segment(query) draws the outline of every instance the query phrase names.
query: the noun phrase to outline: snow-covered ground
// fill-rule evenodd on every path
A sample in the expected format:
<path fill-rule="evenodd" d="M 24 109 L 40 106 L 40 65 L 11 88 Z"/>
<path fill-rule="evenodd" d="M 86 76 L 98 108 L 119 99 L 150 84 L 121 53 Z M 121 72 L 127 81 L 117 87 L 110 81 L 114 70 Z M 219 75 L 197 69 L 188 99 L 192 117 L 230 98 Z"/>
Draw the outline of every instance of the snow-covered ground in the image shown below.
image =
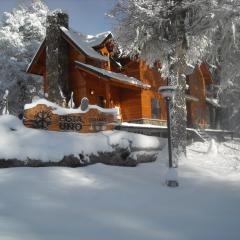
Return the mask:
<path fill-rule="evenodd" d="M 195 143 L 188 147 L 188 158 L 183 160 L 179 164 L 178 172 L 180 186 L 176 188 L 169 188 L 164 183 L 167 166 L 167 151 L 166 147 L 159 153 L 157 162 L 141 164 L 134 168 L 109 166 L 100 164 L 75 169 L 59 167 L 39 168 L 18 168 L 0 169 L 0 240 L 96 240 L 120 240 L 124 239 L 139 240 L 236 240 L 240 239 L 240 224 L 239 220 L 240 212 L 240 144 L 238 140 L 230 141 L 220 144 L 213 142 Z M 5 140 L 1 139 L 0 147 Z M 142 135 L 138 135 L 140 142 Z M 14 143 L 10 146 L 14 148 Z"/>

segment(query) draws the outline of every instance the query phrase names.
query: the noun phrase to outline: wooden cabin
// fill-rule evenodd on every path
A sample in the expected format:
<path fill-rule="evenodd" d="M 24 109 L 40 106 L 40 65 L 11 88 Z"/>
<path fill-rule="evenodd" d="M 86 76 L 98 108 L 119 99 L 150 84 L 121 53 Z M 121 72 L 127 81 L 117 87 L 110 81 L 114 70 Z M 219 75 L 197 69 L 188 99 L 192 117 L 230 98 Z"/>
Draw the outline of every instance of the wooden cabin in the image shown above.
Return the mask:
<path fill-rule="evenodd" d="M 78 107 L 82 98 L 86 96 L 89 100 L 90 104 L 96 104 L 104 108 L 110 108 L 115 107 L 119 109 L 119 116 L 123 122 L 146 123 L 161 125 L 166 125 L 166 107 L 164 99 L 158 94 L 158 88 L 168 84 L 161 76 L 157 65 L 151 68 L 141 59 L 120 58 L 116 59 L 113 54 L 113 35 L 109 32 L 101 33 L 95 36 L 85 36 L 72 30 L 68 26 L 68 17 L 63 13 L 56 13 L 48 17 L 48 20 L 46 38 L 42 43 L 27 70 L 28 73 L 39 75 L 43 77 L 43 81 L 44 91 L 50 100 L 61 104 L 62 93 L 67 97 L 73 91 L 75 106 Z M 196 68 L 193 74 L 187 77 L 187 81 L 188 89 L 186 90 L 187 112 L 187 122 L 189 127 L 209 127 L 209 105 L 212 106 L 211 101 L 207 102 L 207 98 L 206 90 L 207 86 L 213 84 L 213 80 L 206 64 L 203 64 Z M 60 93 L 57 93 L 60 87 L 61 89 Z"/>

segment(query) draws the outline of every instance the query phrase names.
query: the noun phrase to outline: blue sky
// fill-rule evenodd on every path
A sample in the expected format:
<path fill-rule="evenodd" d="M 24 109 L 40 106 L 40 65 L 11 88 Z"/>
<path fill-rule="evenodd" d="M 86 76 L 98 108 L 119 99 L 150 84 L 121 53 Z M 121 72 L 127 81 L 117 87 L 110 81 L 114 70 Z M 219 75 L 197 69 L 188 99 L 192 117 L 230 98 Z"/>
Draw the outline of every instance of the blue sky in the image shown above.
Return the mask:
<path fill-rule="evenodd" d="M 112 30 L 112 24 L 111 20 L 107 18 L 104 14 L 106 12 L 110 9 L 113 4 L 115 0 L 43 0 L 48 6 L 52 10 L 58 8 L 65 10 L 69 14 L 70 20 L 70 27 L 81 32 L 85 34 L 94 34 L 105 31 Z M 28 2 L 31 0 L 0 0 L 0 15 L 5 11 L 11 11 L 15 6 L 21 2 Z"/>

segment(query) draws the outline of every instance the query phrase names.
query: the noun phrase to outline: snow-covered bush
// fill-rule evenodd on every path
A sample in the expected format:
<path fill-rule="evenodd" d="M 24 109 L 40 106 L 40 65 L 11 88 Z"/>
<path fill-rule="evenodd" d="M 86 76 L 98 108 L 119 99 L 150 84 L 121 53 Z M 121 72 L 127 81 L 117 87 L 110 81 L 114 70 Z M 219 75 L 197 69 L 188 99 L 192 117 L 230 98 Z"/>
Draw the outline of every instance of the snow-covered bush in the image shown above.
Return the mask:
<path fill-rule="evenodd" d="M 3 96 L 3 106 L 2 115 L 8 115 L 9 114 L 8 103 L 8 99 L 9 91 L 7 90 L 5 90 L 5 92 Z"/>
<path fill-rule="evenodd" d="M 5 89 L 10 89 L 9 98 L 9 111 L 14 114 L 18 114 L 22 111 L 24 103 L 30 100 L 32 96 L 39 94 L 41 83 L 39 78 L 28 75 L 25 71 L 27 67 L 44 37 L 45 33 L 45 22 L 48 9 L 46 5 L 40 0 L 36 0 L 29 4 L 23 4 L 14 9 L 12 12 L 6 12 L 4 13 L 0 23 L 0 53 L 1 51 L 0 60 L 0 96 L 3 96 Z"/>

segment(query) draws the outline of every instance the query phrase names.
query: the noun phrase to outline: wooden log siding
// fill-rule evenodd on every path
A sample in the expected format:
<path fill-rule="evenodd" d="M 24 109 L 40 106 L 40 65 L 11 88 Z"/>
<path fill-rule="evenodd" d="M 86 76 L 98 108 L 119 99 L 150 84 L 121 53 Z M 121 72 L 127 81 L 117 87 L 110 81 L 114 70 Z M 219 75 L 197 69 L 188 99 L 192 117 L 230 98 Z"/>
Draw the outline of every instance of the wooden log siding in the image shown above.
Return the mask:
<path fill-rule="evenodd" d="M 196 102 L 191 102 L 191 103 L 190 107 L 189 105 L 191 116 L 188 117 L 192 119 L 192 125 L 195 127 L 208 127 L 209 122 L 208 119 L 208 108 L 205 102 L 205 80 L 203 76 L 199 67 L 197 67 L 193 74 L 189 76 L 189 82 L 190 94 L 195 97 L 196 97 L 200 100 Z"/>
<path fill-rule="evenodd" d="M 128 89 L 121 89 L 124 90 L 120 92 L 121 110 L 123 121 L 127 121 L 141 118 L 142 116 L 141 94 L 141 90 L 137 91 L 134 92 Z"/>
<path fill-rule="evenodd" d="M 134 78 L 140 79 L 141 75 L 140 77 L 140 65 L 139 61 L 130 61 L 128 64 L 123 67 L 122 72 L 124 74 L 131 77 L 136 77 Z"/>
<path fill-rule="evenodd" d="M 39 104 L 34 107 L 24 111 L 24 124 L 26 127 L 54 131 L 70 131 L 82 133 L 88 133 L 100 131 L 105 130 L 112 130 L 116 121 L 116 115 L 113 113 L 108 113 L 100 111 L 96 108 L 92 108 L 84 113 L 76 113 L 60 115 L 54 113 L 54 108 L 47 106 L 44 104 Z"/>
<path fill-rule="evenodd" d="M 167 81 L 162 78 L 160 73 L 157 68 L 151 68 L 142 60 L 140 60 L 140 79 L 145 83 L 151 85 L 151 90 L 142 90 L 141 98 L 142 112 L 142 118 L 150 119 L 152 118 L 152 114 L 151 103 L 152 99 L 157 99 L 159 102 L 160 109 L 160 113 L 159 120 L 167 121 L 166 120 L 166 106 L 165 101 L 161 95 L 158 92 L 159 87 L 168 84 L 165 82 Z"/>
<path fill-rule="evenodd" d="M 77 51 L 76 50 L 73 46 L 70 46 L 69 53 L 69 85 L 70 91 L 74 93 L 74 101 L 77 108 L 80 104 L 80 102 L 83 97 L 87 97 L 86 93 L 87 93 L 86 85 L 86 81 L 85 76 L 82 75 L 75 67 L 75 65 L 73 59 L 77 59 L 79 61 L 85 62 L 86 60 L 86 56 L 83 54 Z"/>
<path fill-rule="evenodd" d="M 111 95 L 110 86 L 109 82 L 106 82 L 105 87 L 106 102 L 106 107 L 109 108 L 110 108 Z"/>

